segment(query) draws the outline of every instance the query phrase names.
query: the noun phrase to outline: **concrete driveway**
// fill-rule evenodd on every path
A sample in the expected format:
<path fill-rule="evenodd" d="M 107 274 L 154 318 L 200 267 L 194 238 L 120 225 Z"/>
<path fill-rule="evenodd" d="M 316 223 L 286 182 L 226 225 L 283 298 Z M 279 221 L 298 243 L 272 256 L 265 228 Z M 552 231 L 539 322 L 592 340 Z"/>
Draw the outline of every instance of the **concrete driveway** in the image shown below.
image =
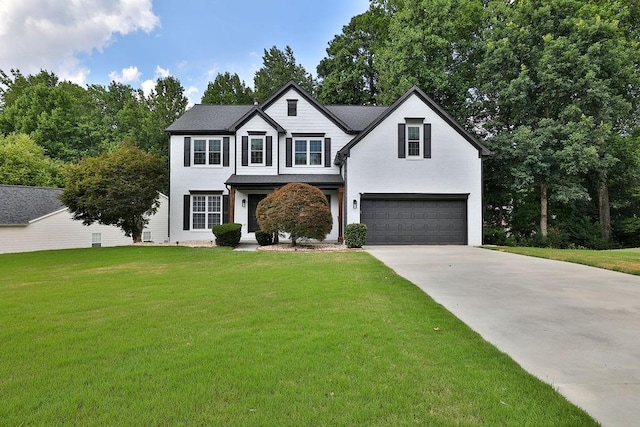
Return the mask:
<path fill-rule="evenodd" d="M 487 340 L 516 361 L 526 370 L 551 385 L 575 404 L 584 409 L 605 426 L 631 426 L 640 424 L 640 277 L 579 265 L 516 255 L 472 247 L 455 246 L 368 246 L 367 251 L 423 290 Z"/>

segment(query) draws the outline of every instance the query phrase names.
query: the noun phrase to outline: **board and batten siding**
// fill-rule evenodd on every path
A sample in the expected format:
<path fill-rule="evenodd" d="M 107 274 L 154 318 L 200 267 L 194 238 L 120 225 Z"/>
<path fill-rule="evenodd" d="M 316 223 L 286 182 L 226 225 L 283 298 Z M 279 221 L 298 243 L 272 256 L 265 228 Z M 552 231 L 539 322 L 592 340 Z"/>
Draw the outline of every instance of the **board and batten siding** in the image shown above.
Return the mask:
<path fill-rule="evenodd" d="M 410 97 L 382 122 L 351 149 L 351 154 L 347 161 L 347 169 L 348 177 L 345 191 L 347 224 L 360 222 L 360 194 L 366 193 L 409 194 L 413 193 L 426 194 L 468 194 L 468 245 L 478 245 L 482 244 L 482 189 L 481 174 L 482 162 L 477 149 L 433 111 L 416 95 Z M 431 123 L 431 158 L 399 158 L 397 141 L 398 123 L 404 123 L 407 117 L 424 117 L 424 123 Z M 357 200 L 357 208 L 353 209 L 353 200 Z"/>
<path fill-rule="evenodd" d="M 0 253 L 27 252 L 34 251 L 92 247 L 92 233 L 100 233 L 102 247 L 122 246 L 132 244 L 132 237 L 126 237 L 118 227 L 95 224 L 88 226 L 83 225 L 81 221 L 74 220 L 68 209 L 64 208 L 35 220 L 25 226 L 0 226 Z M 161 204 L 156 215 L 151 218 L 149 224 L 144 231 L 151 231 L 153 241 L 158 242 L 168 241 L 168 218 L 169 204 L 166 196 L 161 195 Z"/>

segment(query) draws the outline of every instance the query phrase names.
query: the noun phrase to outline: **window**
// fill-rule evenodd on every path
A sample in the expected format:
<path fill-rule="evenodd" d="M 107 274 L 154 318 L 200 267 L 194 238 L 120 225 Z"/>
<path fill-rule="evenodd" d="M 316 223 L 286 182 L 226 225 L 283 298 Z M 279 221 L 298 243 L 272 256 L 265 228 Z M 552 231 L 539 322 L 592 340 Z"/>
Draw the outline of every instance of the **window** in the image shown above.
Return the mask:
<path fill-rule="evenodd" d="M 287 112 L 288 116 L 297 116 L 297 100 L 295 99 L 290 99 L 288 100 L 287 101 L 287 108 L 288 106 Z"/>
<path fill-rule="evenodd" d="M 222 144 L 220 139 L 196 139 L 193 143 L 193 165 L 221 165 L 222 157 Z"/>
<path fill-rule="evenodd" d="M 192 198 L 192 229 L 197 230 L 211 229 L 215 225 L 221 224 L 222 216 L 222 196 L 218 195 L 194 195 Z"/>
<path fill-rule="evenodd" d="M 101 247 L 101 233 L 92 233 L 92 247 Z"/>
<path fill-rule="evenodd" d="M 142 236 L 142 241 L 145 242 L 151 242 L 152 240 L 152 238 L 151 231 L 143 231 Z"/>
<path fill-rule="evenodd" d="M 250 164 L 264 164 L 264 139 L 261 137 L 257 138 L 253 136 L 250 140 Z"/>
<path fill-rule="evenodd" d="M 295 139 L 295 152 L 294 161 L 295 165 L 315 165 L 322 166 L 323 152 L 323 147 L 322 140 L 316 139 Z"/>
<path fill-rule="evenodd" d="M 407 154 L 411 157 L 420 156 L 421 139 L 420 130 L 421 126 L 411 125 L 407 125 Z"/>

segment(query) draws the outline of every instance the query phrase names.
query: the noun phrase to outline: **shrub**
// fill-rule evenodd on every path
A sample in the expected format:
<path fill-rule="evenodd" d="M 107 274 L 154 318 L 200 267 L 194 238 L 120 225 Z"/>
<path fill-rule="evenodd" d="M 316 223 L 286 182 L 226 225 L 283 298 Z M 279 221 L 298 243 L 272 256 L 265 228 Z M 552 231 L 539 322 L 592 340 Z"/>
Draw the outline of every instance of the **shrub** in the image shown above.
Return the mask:
<path fill-rule="evenodd" d="M 484 244 L 488 245 L 507 246 L 515 246 L 514 238 L 507 233 L 503 228 L 499 227 L 486 227 L 484 230 Z"/>
<path fill-rule="evenodd" d="M 333 220 L 327 199 L 320 189 L 306 183 L 289 183 L 265 197 L 258 205 L 256 212 L 258 222 L 262 231 L 276 234 L 289 232 L 293 247 L 299 238 L 307 238 L 323 240 L 332 228 Z"/>
<path fill-rule="evenodd" d="M 255 232 L 255 236 L 257 241 L 259 245 L 264 246 L 268 246 L 273 244 L 273 234 L 259 230 Z"/>
<path fill-rule="evenodd" d="M 238 245 L 240 241 L 241 237 L 241 224 L 235 223 L 227 223 L 225 224 L 217 225 L 212 228 L 212 232 L 216 237 L 216 245 L 221 246 L 229 246 L 234 247 Z"/>
<path fill-rule="evenodd" d="M 363 246 L 366 242 L 367 236 L 367 228 L 366 224 L 358 223 L 352 223 L 346 225 L 344 235 L 345 243 L 348 248 L 359 248 Z"/>

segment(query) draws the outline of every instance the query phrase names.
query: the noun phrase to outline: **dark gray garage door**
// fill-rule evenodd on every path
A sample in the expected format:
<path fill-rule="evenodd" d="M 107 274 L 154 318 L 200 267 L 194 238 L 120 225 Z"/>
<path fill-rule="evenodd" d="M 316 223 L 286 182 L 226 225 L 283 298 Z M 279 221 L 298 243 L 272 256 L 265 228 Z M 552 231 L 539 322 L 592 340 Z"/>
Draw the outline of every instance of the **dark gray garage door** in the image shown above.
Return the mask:
<path fill-rule="evenodd" d="M 367 244 L 413 244 L 444 245 L 454 244 L 461 245 L 467 243 L 467 229 L 466 200 L 422 200 L 362 199 L 361 204 L 361 221 L 367 225 L 368 229 Z"/>

